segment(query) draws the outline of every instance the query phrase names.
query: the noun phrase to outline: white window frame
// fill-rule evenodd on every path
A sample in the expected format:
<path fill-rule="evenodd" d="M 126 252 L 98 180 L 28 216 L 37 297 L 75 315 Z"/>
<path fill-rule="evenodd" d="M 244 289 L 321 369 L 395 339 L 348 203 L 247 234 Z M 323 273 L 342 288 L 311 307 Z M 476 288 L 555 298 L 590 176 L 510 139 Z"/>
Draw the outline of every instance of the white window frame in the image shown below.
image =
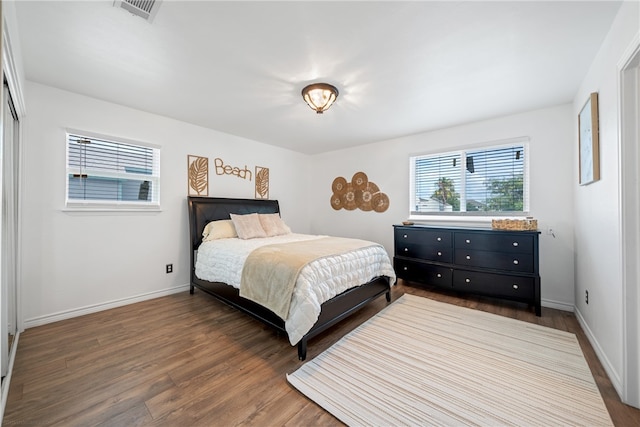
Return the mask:
<path fill-rule="evenodd" d="M 452 150 L 442 150 L 412 154 L 409 157 L 409 220 L 437 220 L 458 222 L 467 221 L 489 222 L 492 218 L 507 217 L 528 217 L 530 210 L 530 179 L 529 170 L 530 154 L 528 137 L 519 137 L 510 139 L 471 145 Z M 456 154 L 464 154 L 469 151 L 488 150 L 514 146 L 522 145 L 524 150 L 523 175 L 523 211 L 483 211 L 431 212 L 415 212 L 416 201 L 415 162 L 416 157 Z M 463 172 L 461 178 L 462 183 L 461 194 L 465 191 L 465 175 Z M 461 169 L 465 162 L 461 160 Z"/>
<path fill-rule="evenodd" d="M 65 136 L 65 211 L 104 211 L 125 212 L 148 211 L 160 211 L 160 161 L 161 151 L 160 146 L 153 144 L 117 137 L 109 136 L 81 130 L 71 129 L 65 129 Z M 69 139 L 70 135 L 92 139 L 97 139 L 114 143 L 149 148 L 153 150 L 153 169 L 151 174 L 142 174 L 138 175 L 133 173 L 102 171 L 92 171 L 93 176 L 108 178 L 119 178 L 134 179 L 138 178 L 142 180 L 150 181 L 152 190 L 150 201 L 89 200 L 69 199 L 69 175 L 80 174 L 84 172 L 69 166 Z"/>

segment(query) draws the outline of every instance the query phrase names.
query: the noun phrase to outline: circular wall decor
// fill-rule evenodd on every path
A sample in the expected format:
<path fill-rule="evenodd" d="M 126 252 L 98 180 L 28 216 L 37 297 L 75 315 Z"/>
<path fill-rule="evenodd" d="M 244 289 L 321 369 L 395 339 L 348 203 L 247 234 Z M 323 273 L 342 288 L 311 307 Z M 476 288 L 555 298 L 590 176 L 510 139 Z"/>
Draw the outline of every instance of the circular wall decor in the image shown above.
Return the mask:
<path fill-rule="evenodd" d="M 334 210 L 338 210 L 342 209 L 351 210 L 359 209 L 363 211 L 385 212 L 389 206 L 389 198 L 386 194 L 381 192 L 378 186 L 374 183 L 369 181 L 367 175 L 363 172 L 356 172 L 349 183 L 344 177 L 336 177 L 332 183 L 332 188 L 331 205 Z"/>

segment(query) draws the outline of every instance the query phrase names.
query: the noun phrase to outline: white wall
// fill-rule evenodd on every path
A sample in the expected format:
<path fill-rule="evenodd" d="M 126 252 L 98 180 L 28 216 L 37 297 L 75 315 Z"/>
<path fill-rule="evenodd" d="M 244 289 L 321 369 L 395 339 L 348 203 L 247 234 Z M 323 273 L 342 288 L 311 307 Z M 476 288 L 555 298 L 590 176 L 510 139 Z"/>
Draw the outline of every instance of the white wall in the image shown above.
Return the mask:
<path fill-rule="evenodd" d="M 23 296 L 23 317 L 27 327 L 107 307 L 182 289 L 189 282 L 186 198 L 186 159 L 188 154 L 206 156 L 210 159 L 210 196 L 253 198 L 253 183 L 231 176 L 217 176 L 213 168 L 213 158 L 219 157 L 229 164 L 240 167 L 257 165 L 271 168 L 270 197 L 280 200 L 283 217 L 295 231 L 366 238 L 383 243 L 391 255 L 393 251 L 392 225 L 407 218 L 409 206 L 408 155 L 524 136 L 530 137 L 531 177 L 531 214 L 538 219 L 541 229 L 554 228 L 556 237 L 541 234 L 540 260 L 543 305 L 571 310 L 574 304 L 572 201 L 572 149 L 574 128 L 571 105 L 559 106 L 309 157 L 304 155 L 41 85 L 28 81 L 26 95 L 29 113 L 25 120 L 23 212 Z M 64 211 L 65 127 L 162 145 L 162 213 L 80 214 Z M 337 175 L 349 179 L 357 171 L 364 171 L 391 199 L 390 209 L 385 213 L 333 210 L 329 203 L 332 181 Z M 174 263 L 174 273 L 168 275 L 163 271 L 166 263 Z"/>
<path fill-rule="evenodd" d="M 579 89 L 573 104 L 573 116 L 576 117 L 591 92 L 599 92 L 600 153 L 601 180 L 586 186 L 578 186 L 576 179 L 572 181 L 575 203 L 575 247 L 580 249 L 576 252 L 575 264 L 576 272 L 576 313 L 617 390 L 621 392 L 623 377 L 623 302 L 621 254 L 622 240 L 620 225 L 620 177 L 622 172 L 619 167 L 619 134 L 618 63 L 640 30 L 640 11 L 638 2 L 624 2 L 610 31 Z M 573 146 L 574 169 L 577 177 L 577 149 L 578 143 L 576 130 Z M 585 290 L 589 290 L 589 305 L 584 302 Z"/>
<path fill-rule="evenodd" d="M 540 267 L 543 305 L 569 310 L 573 309 L 574 300 L 573 237 L 573 209 L 572 192 L 574 180 L 573 151 L 575 129 L 572 106 L 569 104 L 445 129 L 314 156 L 310 195 L 310 210 L 313 214 L 311 228 L 314 233 L 339 235 L 370 239 L 382 243 L 391 255 L 393 254 L 393 236 L 392 225 L 407 219 L 409 212 L 409 155 L 455 149 L 475 144 L 526 136 L 530 137 L 530 197 L 531 215 L 538 219 L 541 231 L 551 227 L 555 230 L 555 237 L 542 233 L 540 237 Z M 354 173 L 362 170 L 390 199 L 390 207 L 385 213 L 340 210 L 336 211 L 330 206 L 331 184 L 335 177 L 343 175 L 349 182 Z"/>
<path fill-rule="evenodd" d="M 24 139 L 22 269 L 23 318 L 27 327 L 184 289 L 189 282 L 189 263 L 187 203 L 187 155 L 207 156 L 210 162 L 209 196 L 254 198 L 254 182 L 229 175 L 216 175 L 212 160 L 217 157 L 232 165 L 253 170 L 256 165 L 270 168 L 270 198 L 280 200 L 283 219 L 296 231 L 309 232 L 306 186 L 309 157 L 305 155 L 90 98 L 27 81 L 26 94 L 28 114 L 24 121 Z M 72 213 L 63 211 L 65 199 L 65 128 L 70 128 L 161 145 L 161 213 Z M 174 273 L 166 275 L 164 266 L 169 263 L 174 263 Z"/>

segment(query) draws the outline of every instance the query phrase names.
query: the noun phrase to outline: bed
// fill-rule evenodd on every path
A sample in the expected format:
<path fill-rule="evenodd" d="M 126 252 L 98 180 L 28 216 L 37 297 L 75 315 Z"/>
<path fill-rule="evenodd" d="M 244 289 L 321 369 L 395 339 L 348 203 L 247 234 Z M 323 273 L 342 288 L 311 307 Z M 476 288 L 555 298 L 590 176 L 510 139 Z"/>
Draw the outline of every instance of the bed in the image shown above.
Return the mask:
<path fill-rule="evenodd" d="M 198 256 L 198 251 L 203 243 L 203 230 L 211 221 L 229 220 L 232 214 L 239 215 L 254 214 L 280 214 L 278 200 L 241 199 L 206 197 L 188 197 L 188 206 L 191 248 L 190 253 L 190 293 L 194 294 L 195 288 L 215 297 L 221 301 L 271 326 L 278 332 L 290 337 L 287 327 L 290 331 L 292 325 L 269 309 L 240 295 L 239 289 L 224 282 L 206 280 L 197 274 L 196 265 L 201 269 L 202 260 Z M 295 338 L 295 343 L 290 339 L 291 345 L 297 345 L 298 358 L 303 361 L 306 357 L 308 340 L 344 319 L 375 299 L 384 294 L 388 303 L 390 299 L 390 287 L 395 281 L 395 275 L 390 261 L 389 268 L 380 269 L 384 273 L 358 285 L 344 291 L 321 303 L 317 319 L 308 330 L 305 330 L 300 339 Z"/>

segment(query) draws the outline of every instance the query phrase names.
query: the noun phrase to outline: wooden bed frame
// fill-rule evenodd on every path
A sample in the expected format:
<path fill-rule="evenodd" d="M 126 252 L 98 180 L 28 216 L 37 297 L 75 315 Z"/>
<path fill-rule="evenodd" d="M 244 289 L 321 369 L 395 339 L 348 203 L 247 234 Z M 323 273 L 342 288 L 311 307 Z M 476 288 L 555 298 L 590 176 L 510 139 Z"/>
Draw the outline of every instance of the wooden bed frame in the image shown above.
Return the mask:
<path fill-rule="evenodd" d="M 190 293 L 194 293 L 195 287 L 267 324 L 286 335 L 285 322 L 273 312 L 258 304 L 239 296 L 239 290 L 221 282 L 211 282 L 197 278 L 195 274 L 195 262 L 197 250 L 202 241 L 202 231 L 208 222 L 216 220 L 230 219 L 230 214 L 269 213 L 279 213 L 279 205 L 277 200 L 238 199 L 226 198 L 201 197 L 188 197 L 188 206 L 191 244 L 190 259 L 191 268 Z M 386 293 L 386 300 L 390 302 L 390 285 L 388 277 L 379 277 L 369 282 L 348 290 L 321 304 L 321 312 L 317 321 L 311 329 L 298 343 L 298 356 L 300 360 L 305 360 L 307 351 L 307 341 L 350 315 L 381 295 Z"/>

